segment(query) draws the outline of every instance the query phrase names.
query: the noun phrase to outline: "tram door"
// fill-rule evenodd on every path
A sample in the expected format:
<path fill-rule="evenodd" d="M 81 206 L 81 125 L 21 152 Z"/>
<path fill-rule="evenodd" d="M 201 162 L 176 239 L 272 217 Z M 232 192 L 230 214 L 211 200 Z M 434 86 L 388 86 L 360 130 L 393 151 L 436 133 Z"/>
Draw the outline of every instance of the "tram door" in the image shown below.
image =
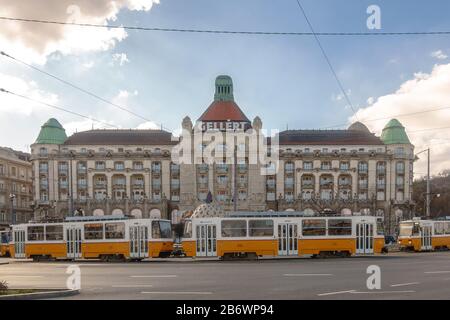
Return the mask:
<path fill-rule="evenodd" d="M 15 230 L 13 235 L 14 237 L 14 257 L 17 258 L 25 258 L 25 230 Z"/>
<path fill-rule="evenodd" d="M 374 224 L 370 223 L 357 223 L 356 226 L 356 254 L 373 254 L 374 250 L 373 248 L 374 240 Z"/>
<path fill-rule="evenodd" d="M 66 240 L 67 254 L 67 258 L 75 259 L 77 258 L 81 258 L 82 256 L 81 243 L 82 242 L 81 235 L 82 231 L 80 227 L 68 227 L 66 230 Z"/>
<path fill-rule="evenodd" d="M 216 225 L 212 224 L 207 224 L 203 225 L 196 225 L 196 246 L 197 256 L 217 256 L 217 234 Z"/>
<path fill-rule="evenodd" d="M 278 255 L 283 256 L 298 255 L 298 228 L 297 224 L 286 223 L 278 224 Z"/>
<path fill-rule="evenodd" d="M 425 251 L 430 250 L 432 250 L 432 226 L 430 225 L 425 225 L 427 226 L 422 226 L 421 231 L 421 250 Z"/>
<path fill-rule="evenodd" d="M 130 226 L 129 232 L 130 234 L 130 258 L 141 259 L 149 257 L 148 238 L 148 226 L 142 225 L 137 225 L 133 226 Z"/>

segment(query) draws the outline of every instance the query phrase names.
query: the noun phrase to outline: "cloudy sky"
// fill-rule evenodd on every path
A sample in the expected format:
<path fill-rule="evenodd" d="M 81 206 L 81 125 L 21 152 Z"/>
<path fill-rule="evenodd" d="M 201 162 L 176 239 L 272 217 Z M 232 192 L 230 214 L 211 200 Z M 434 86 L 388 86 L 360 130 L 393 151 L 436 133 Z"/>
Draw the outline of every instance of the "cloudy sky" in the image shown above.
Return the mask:
<path fill-rule="evenodd" d="M 0 87 L 36 100 L 66 108 L 123 128 L 154 128 L 162 125 L 175 131 L 186 114 L 195 120 L 212 101 L 215 76 L 226 73 L 233 77 L 237 102 L 250 118 L 260 115 L 266 128 L 343 128 L 356 119 L 365 122 L 373 132 L 379 134 L 389 118 L 395 116 L 404 124 L 417 152 L 431 146 L 434 174 L 450 166 L 450 100 L 450 35 L 431 36 L 321 37 L 322 43 L 357 113 L 348 106 L 313 37 L 279 36 L 255 36 L 151 32 L 130 30 L 50 25 L 0 20 L 0 50 L 131 110 L 151 121 L 141 119 L 95 99 L 13 60 L 0 56 Z M 207 0 L 24 0 L 18 1 L 0 0 L 0 16 L 85 23 L 177 28 L 270 31 L 310 31 L 294 0 L 229 0 L 225 1 Z M 301 0 L 316 32 L 366 32 L 367 7 L 375 3 L 381 7 L 382 31 L 450 31 L 450 3 L 445 0 L 430 1 Z M 56 117 L 70 133 L 104 125 L 0 92 L 0 145 L 26 150 L 35 141 L 41 125 L 50 117 Z M 415 166 L 418 176 L 425 174 L 425 156 Z"/>

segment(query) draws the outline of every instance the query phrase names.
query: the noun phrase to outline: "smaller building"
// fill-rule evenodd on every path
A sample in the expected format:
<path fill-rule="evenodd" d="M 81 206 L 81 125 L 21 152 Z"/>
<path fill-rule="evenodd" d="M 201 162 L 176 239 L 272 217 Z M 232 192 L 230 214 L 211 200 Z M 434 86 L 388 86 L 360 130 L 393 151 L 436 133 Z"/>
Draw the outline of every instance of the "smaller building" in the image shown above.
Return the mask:
<path fill-rule="evenodd" d="M 0 229 L 4 228 L 11 224 L 13 212 L 17 223 L 26 222 L 33 218 L 33 211 L 31 207 L 33 198 L 32 187 L 32 166 L 30 160 L 30 154 L 3 147 L 0 147 Z"/>

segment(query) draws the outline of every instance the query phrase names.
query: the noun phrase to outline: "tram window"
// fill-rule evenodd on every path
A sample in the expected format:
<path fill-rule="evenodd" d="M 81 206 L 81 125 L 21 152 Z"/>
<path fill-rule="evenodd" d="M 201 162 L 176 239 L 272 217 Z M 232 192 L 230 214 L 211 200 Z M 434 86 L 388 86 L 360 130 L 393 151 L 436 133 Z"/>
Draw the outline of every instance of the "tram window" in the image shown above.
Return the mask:
<path fill-rule="evenodd" d="M 191 221 L 187 221 L 185 225 L 183 237 L 186 238 L 192 238 L 192 223 Z"/>
<path fill-rule="evenodd" d="M 440 222 L 436 222 L 434 226 L 434 233 L 437 235 L 441 235 L 445 233 L 445 227 L 444 223 Z"/>
<path fill-rule="evenodd" d="M 274 232 L 274 227 L 273 220 L 250 220 L 249 223 L 249 236 L 253 237 L 266 236 L 273 236 Z"/>
<path fill-rule="evenodd" d="M 152 238 L 156 239 L 165 238 L 172 238 L 172 234 L 171 223 L 167 221 L 152 221 Z"/>
<path fill-rule="evenodd" d="M 46 240 L 49 241 L 54 241 L 63 240 L 63 226 L 61 225 L 47 225 L 46 228 Z"/>
<path fill-rule="evenodd" d="M 222 237 L 246 237 L 247 233 L 247 225 L 246 220 L 225 220 L 221 221 L 221 230 Z"/>
<path fill-rule="evenodd" d="M 446 234 L 450 234 L 450 222 L 446 222 L 445 225 L 445 232 Z"/>
<path fill-rule="evenodd" d="M 28 229 L 28 241 L 43 241 L 45 240 L 44 235 L 44 226 L 29 226 Z"/>
<path fill-rule="evenodd" d="M 152 238 L 157 239 L 161 238 L 161 232 L 160 230 L 158 221 L 152 221 Z"/>
<path fill-rule="evenodd" d="M 4 244 L 8 244 L 11 240 L 11 233 L 7 232 L 0 232 L 1 237 L 0 238 L 0 243 Z"/>
<path fill-rule="evenodd" d="M 125 237 L 125 225 L 122 221 L 118 223 L 106 223 L 105 226 L 105 238 L 108 239 L 124 239 Z"/>
<path fill-rule="evenodd" d="M 377 222 L 377 235 L 384 235 L 384 224 L 382 220 L 380 219 L 378 219 Z"/>
<path fill-rule="evenodd" d="M 159 221 L 159 224 L 161 232 L 161 238 L 172 238 L 172 232 L 171 223 L 168 221 Z"/>
<path fill-rule="evenodd" d="M 340 236 L 345 235 L 351 235 L 352 231 L 352 224 L 351 219 L 329 219 L 328 222 L 328 235 L 336 235 Z"/>
<path fill-rule="evenodd" d="M 303 236 L 322 236 L 326 235 L 326 220 L 322 219 L 304 219 L 306 220 L 302 220 L 302 232 Z"/>
<path fill-rule="evenodd" d="M 420 234 L 420 227 L 419 223 L 414 223 L 412 231 L 412 235 L 415 236 L 416 236 Z"/>
<path fill-rule="evenodd" d="M 85 224 L 84 227 L 84 236 L 86 240 L 92 240 L 103 239 L 103 224 L 99 223 L 101 224 Z"/>
<path fill-rule="evenodd" d="M 412 223 L 401 223 L 400 226 L 400 231 L 399 235 L 402 236 L 410 236 L 412 235 L 412 231 L 413 225 Z"/>

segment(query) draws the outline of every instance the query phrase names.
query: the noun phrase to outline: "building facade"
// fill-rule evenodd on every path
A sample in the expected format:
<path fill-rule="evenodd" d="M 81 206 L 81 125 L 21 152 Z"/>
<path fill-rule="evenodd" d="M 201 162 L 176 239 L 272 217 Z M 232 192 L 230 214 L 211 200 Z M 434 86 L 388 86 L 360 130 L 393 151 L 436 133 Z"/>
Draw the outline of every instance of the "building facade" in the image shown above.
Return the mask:
<path fill-rule="evenodd" d="M 164 130 L 92 130 L 76 133 L 68 138 L 57 120 L 51 119 L 43 125 L 36 141 L 32 146 L 32 158 L 34 178 L 35 215 L 37 219 L 44 217 L 61 217 L 76 212 L 87 215 L 125 213 L 140 217 L 162 216 L 169 219 L 172 213 L 194 209 L 208 198 L 208 194 L 226 210 L 252 211 L 275 210 L 296 210 L 310 212 L 335 212 L 345 214 L 371 214 L 384 219 L 387 229 L 393 231 L 399 219 L 409 218 L 413 212 L 412 192 L 414 149 L 401 123 L 394 119 L 387 124 L 380 137 L 370 132 L 364 124 L 358 122 L 343 130 L 288 130 L 280 132 L 274 137 L 264 135 L 262 122 L 259 116 L 250 121 L 234 100 L 233 83 L 229 76 L 220 76 L 216 79 L 214 100 L 194 124 L 188 116 L 182 120 L 183 133 L 179 138 Z M 262 151 L 277 162 L 276 170 L 262 170 L 269 165 L 254 160 L 254 153 Z M 180 161 L 180 153 L 186 158 L 191 161 Z M 252 143 L 260 146 L 254 150 L 250 147 Z"/>
<path fill-rule="evenodd" d="M 30 220 L 33 216 L 32 202 L 33 198 L 32 185 L 32 168 L 30 158 L 30 154 L 25 153 L 8 148 L 0 147 L 0 228 L 5 227 L 12 223 L 13 219 L 13 215 L 16 222 L 25 222 Z"/>

